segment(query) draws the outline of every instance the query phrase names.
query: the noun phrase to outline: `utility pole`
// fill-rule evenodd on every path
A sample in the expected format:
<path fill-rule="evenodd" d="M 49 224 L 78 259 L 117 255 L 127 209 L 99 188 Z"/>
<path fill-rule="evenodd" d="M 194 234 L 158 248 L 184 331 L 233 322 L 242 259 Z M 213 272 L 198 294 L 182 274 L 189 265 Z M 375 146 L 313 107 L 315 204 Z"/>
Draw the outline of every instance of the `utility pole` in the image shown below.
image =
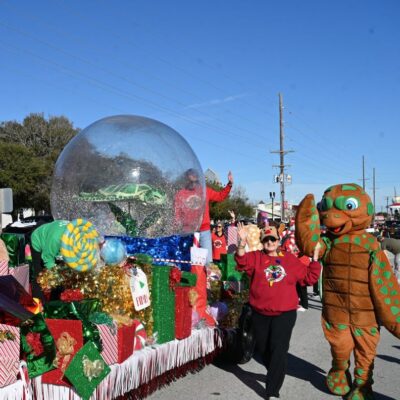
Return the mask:
<path fill-rule="evenodd" d="M 365 170 L 364 155 L 362 157 L 362 175 L 363 187 L 364 192 L 365 190 Z"/>
<path fill-rule="evenodd" d="M 389 198 L 390 198 L 389 196 L 385 196 L 386 202 L 386 208 L 387 216 L 389 216 Z"/>
<path fill-rule="evenodd" d="M 287 178 L 285 175 L 285 168 L 290 165 L 285 165 L 284 160 L 285 155 L 293 151 L 285 151 L 284 148 L 283 112 L 282 96 L 279 92 L 279 101 L 280 133 L 280 151 L 273 151 L 270 153 L 279 153 L 280 157 L 280 165 L 274 165 L 274 167 L 278 167 L 280 172 L 279 177 L 281 197 L 281 221 L 284 222 L 285 220 L 285 209 L 284 205 L 285 201 L 285 182 Z"/>
<path fill-rule="evenodd" d="M 362 185 L 364 192 L 365 190 L 365 181 L 370 179 L 365 177 L 365 167 L 364 154 L 362 157 Z"/>

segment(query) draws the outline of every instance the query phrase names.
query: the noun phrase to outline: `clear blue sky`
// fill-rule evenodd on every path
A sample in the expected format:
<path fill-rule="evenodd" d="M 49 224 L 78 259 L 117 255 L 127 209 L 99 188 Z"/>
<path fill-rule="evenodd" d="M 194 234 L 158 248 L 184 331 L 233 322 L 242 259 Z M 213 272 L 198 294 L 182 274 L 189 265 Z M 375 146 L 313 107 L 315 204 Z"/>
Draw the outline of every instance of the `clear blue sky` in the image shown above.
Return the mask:
<path fill-rule="evenodd" d="M 174 128 L 189 141 L 205 170 L 209 167 L 216 171 L 224 182 L 229 169 L 251 199 L 269 201 L 269 191 L 279 192 L 279 186 L 271 182 L 279 156 L 269 152 L 279 148 L 278 92 L 284 96 L 285 147 L 296 151 L 285 157 L 294 183 L 287 188 L 287 198 L 296 203 L 308 192 L 313 192 L 320 199 L 323 189 L 331 184 L 349 182 L 361 183 L 363 154 L 365 158 L 367 189 L 372 196 L 372 168 L 376 169 L 376 199 L 378 212 L 386 203 L 385 196 L 393 196 L 395 186 L 399 192 L 400 111 L 400 2 L 396 0 L 375 1 L 335 0 L 282 1 L 254 0 L 204 0 L 200 1 L 174 0 L 131 1 L 79 0 L 0 0 L 0 121 L 21 120 L 30 112 L 42 112 L 46 115 L 66 115 L 77 127 L 84 128 L 102 117 L 118 114 L 135 114 L 157 119 Z"/>

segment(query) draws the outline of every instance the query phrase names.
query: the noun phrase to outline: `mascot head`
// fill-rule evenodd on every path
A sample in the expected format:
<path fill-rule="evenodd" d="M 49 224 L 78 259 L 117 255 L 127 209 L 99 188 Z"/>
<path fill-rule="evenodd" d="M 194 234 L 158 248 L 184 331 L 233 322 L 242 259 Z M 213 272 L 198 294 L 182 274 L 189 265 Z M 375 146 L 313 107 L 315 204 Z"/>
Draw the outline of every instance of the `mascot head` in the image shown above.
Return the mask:
<path fill-rule="evenodd" d="M 326 226 L 327 230 L 334 235 L 338 236 L 366 229 L 370 225 L 374 212 L 374 208 L 370 198 L 366 192 L 358 185 L 351 183 L 349 184 L 340 184 L 330 187 L 324 192 L 324 196 L 319 204 L 320 217 L 322 224 Z"/>

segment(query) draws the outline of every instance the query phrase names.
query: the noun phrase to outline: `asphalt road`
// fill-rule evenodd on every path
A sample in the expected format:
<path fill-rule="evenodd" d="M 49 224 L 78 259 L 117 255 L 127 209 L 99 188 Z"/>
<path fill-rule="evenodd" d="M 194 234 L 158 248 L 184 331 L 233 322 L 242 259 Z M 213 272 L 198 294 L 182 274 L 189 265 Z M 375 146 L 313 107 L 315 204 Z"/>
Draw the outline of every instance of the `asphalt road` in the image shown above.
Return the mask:
<path fill-rule="evenodd" d="M 310 299 L 310 308 L 304 313 L 299 312 L 297 321 L 292 337 L 288 360 L 288 369 L 286 378 L 281 391 L 281 400 L 309 400 L 342 399 L 328 393 L 324 381 L 326 374 L 330 367 L 331 359 L 328 344 L 324 338 L 320 324 L 321 305 L 318 299 Z M 154 400 L 212 400 L 253 400 L 265 398 L 265 375 L 266 371 L 263 365 L 253 359 L 245 365 L 219 364 L 210 365 L 195 374 L 191 374 L 154 393 L 147 399 Z M 383 329 L 375 363 L 374 384 L 375 400 L 400 400 L 400 341 Z"/>

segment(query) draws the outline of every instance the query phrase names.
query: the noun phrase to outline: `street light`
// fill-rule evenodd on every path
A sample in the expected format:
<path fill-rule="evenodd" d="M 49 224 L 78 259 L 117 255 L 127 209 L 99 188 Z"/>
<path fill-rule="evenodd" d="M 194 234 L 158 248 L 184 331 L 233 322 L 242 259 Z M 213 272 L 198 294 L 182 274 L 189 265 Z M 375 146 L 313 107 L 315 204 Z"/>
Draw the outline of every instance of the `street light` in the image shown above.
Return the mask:
<path fill-rule="evenodd" d="M 272 202 L 272 219 L 274 222 L 274 204 L 275 192 L 269 192 L 270 198 Z"/>

